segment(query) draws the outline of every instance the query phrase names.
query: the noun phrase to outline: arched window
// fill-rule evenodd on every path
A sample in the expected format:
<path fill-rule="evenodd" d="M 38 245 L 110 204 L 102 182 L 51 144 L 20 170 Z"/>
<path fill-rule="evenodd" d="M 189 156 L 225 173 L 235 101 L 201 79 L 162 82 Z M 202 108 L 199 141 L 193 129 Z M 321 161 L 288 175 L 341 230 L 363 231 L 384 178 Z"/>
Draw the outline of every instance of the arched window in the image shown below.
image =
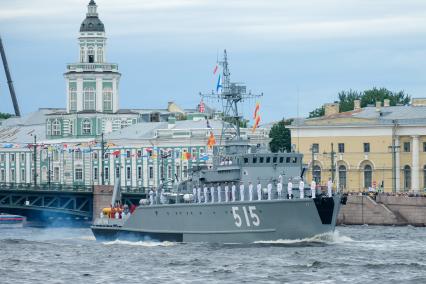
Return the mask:
<path fill-rule="evenodd" d="M 61 124 L 58 119 L 56 119 L 54 120 L 53 121 L 51 125 L 52 129 L 52 136 L 57 136 L 61 135 Z"/>
<path fill-rule="evenodd" d="M 84 110 L 95 110 L 95 89 L 90 87 L 84 89 Z"/>
<path fill-rule="evenodd" d="M 69 90 L 69 107 L 70 111 L 76 111 L 77 109 L 77 92 L 75 88 L 71 87 Z"/>
<path fill-rule="evenodd" d="M 81 47 L 80 52 L 80 62 L 83 63 L 85 58 L 85 54 L 84 47 Z"/>
<path fill-rule="evenodd" d="M 313 178 L 318 185 L 321 181 L 321 170 L 320 166 L 316 165 L 315 165 L 313 169 Z"/>
<path fill-rule="evenodd" d="M 404 166 L 404 190 L 409 191 L 407 190 L 411 189 L 411 167 L 409 165 L 405 165 L 407 166 Z"/>
<path fill-rule="evenodd" d="M 340 165 L 338 169 L 339 177 L 339 188 L 342 189 L 346 189 L 347 177 L 347 170 L 345 166 L 344 165 Z"/>
<path fill-rule="evenodd" d="M 93 48 L 89 48 L 88 51 L 88 63 L 94 63 L 95 56 L 94 54 L 94 50 Z"/>
<path fill-rule="evenodd" d="M 372 167 L 369 165 L 365 165 L 364 168 L 364 188 L 368 188 L 372 186 Z"/>
<path fill-rule="evenodd" d="M 83 119 L 82 126 L 82 134 L 85 135 L 91 135 L 91 121 L 89 119 L 85 119 L 84 121 Z"/>
<path fill-rule="evenodd" d="M 112 111 L 112 97 L 113 93 L 111 88 L 104 88 L 103 91 L 103 110 L 106 111 Z"/>
<path fill-rule="evenodd" d="M 98 63 L 102 63 L 103 61 L 103 52 L 102 48 L 98 48 L 97 51 L 97 61 Z"/>
<path fill-rule="evenodd" d="M 426 164 L 423 168 L 423 174 L 424 186 L 425 191 L 426 189 Z"/>

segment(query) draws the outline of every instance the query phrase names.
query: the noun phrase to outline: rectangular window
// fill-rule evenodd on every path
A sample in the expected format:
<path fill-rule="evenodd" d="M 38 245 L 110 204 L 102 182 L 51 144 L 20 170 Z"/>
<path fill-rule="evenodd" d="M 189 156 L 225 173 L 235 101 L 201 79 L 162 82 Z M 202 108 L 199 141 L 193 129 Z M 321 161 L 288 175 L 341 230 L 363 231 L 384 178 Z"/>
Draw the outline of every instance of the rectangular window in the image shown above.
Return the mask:
<path fill-rule="evenodd" d="M 280 157 L 279 159 L 279 163 L 283 163 L 284 161 L 284 157 Z"/>
<path fill-rule="evenodd" d="M 10 176 L 11 174 L 10 179 L 10 181 L 15 182 L 16 178 L 16 174 L 15 169 L 12 168 L 10 171 Z"/>
<path fill-rule="evenodd" d="M 10 160 L 11 162 L 15 162 L 15 155 L 16 154 L 12 153 L 10 155 Z"/>
<path fill-rule="evenodd" d="M 423 152 L 426 152 L 426 142 L 423 142 Z"/>
<path fill-rule="evenodd" d="M 0 181 L 4 182 L 5 180 L 5 170 L 4 169 L 0 169 Z"/>
<path fill-rule="evenodd" d="M 167 173 L 169 179 L 173 179 L 172 172 L 172 167 L 173 166 L 169 165 L 168 164 Z"/>
<path fill-rule="evenodd" d="M 25 174 L 25 168 L 21 168 L 21 177 L 20 175 L 21 182 L 24 182 L 24 184 L 26 179 Z"/>
<path fill-rule="evenodd" d="M 188 177 L 188 166 L 185 165 L 183 169 L 183 173 L 185 179 L 186 178 Z"/>
<path fill-rule="evenodd" d="M 77 160 L 82 160 L 83 155 L 81 151 L 79 150 L 78 150 L 74 152 L 74 159 Z"/>
<path fill-rule="evenodd" d="M 277 163 L 277 157 L 273 157 L 273 163 Z"/>
<path fill-rule="evenodd" d="M 93 178 L 94 180 L 98 180 L 98 169 L 99 168 L 95 167 L 93 169 Z"/>
<path fill-rule="evenodd" d="M 130 158 L 131 156 L 131 151 L 127 150 L 126 153 L 126 158 Z"/>
<path fill-rule="evenodd" d="M 180 170 L 180 166 L 178 165 L 176 165 L 176 175 L 178 178 L 179 180 L 181 176 Z"/>
<path fill-rule="evenodd" d="M 312 152 L 315 153 L 319 153 L 319 144 L 317 143 L 313 143 L 312 146 Z"/>
<path fill-rule="evenodd" d="M 105 167 L 104 170 L 104 176 L 105 180 L 108 180 L 109 178 L 109 167 Z"/>
<path fill-rule="evenodd" d="M 249 159 L 245 157 L 244 159 L 244 163 L 247 164 L 249 161 Z"/>
<path fill-rule="evenodd" d="M 139 180 L 142 179 L 142 166 L 138 166 L 137 169 L 137 177 Z"/>
<path fill-rule="evenodd" d="M 404 142 L 403 145 L 403 151 L 406 152 L 410 152 L 410 142 Z"/>
<path fill-rule="evenodd" d="M 75 180 L 78 181 L 82 181 L 83 179 L 83 170 L 81 168 L 77 168 L 76 170 L 75 168 Z"/>
<path fill-rule="evenodd" d="M 5 162 L 5 154 L 0 154 L 0 162 Z"/>
<path fill-rule="evenodd" d="M 153 179 L 154 177 L 153 167 L 151 166 L 149 166 L 149 179 Z"/>
<path fill-rule="evenodd" d="M 59 167 L 54 167 L 53 175 L 53 179 L 55 182 L 59 182 Z"/>
<path fill-rule="evenodd" d="M 92 156 L 94 160 L 97 160 L 98 158 L 98 153 L 97 152 L 93 152 Z"/>
<path fill-rule="evenodd" d="M 253 162 L 252 160 L 253 164 L 256 163 L 257 163 L 257 158 L 255 157 L 253 157 Z"/>
<path fill-rule="evenodd" d="M 363 143 L 363 149 L 364 153 L 369 153 L 370 151 L 370 143 Z"/>
<path fill-rule="evenodd" d="M 25 153 L 21 153 L 20 156 L 20 158 L 21 162 L 25 162 Z"/>
<path fill-rule="evenodd" d="M 131 168 L 130 167 L 126 167 L 126 179 L 129 180 L 131 179 Z"/>
<path fill-rule="evenodd" d="M 116 178 L 120 178 L 120 166 L 117 166 L 115 169 L 115 176 Z"/>
<path fill-rule="evenodd" d="M 267 157 L 266 159 L 266 163 L 270 163 L 270 159 L 271 161 L 270 157 Z"/>
<path fill-rule="evenodd" d="M 31 168 L 31 181 L 34 181 L 34 168 Z"/>
<path fill-rule="evenodd" d="M 290 163 L 290 157 L 286 157 L 286 163 Z"/>
<path fill-rule="evenodd" d="M 338 143 L 338 153 L 344 153 L 345 151 L 345 144 L 343 143 Z"/>
<path fill-rule="evenodd" d="M 259 163 L 263 163 L 264 161 L 264 157 L 260 157 L 259 159 Z"/>
<path fill-rule="evenodd" d="M 137 152 L 137 157 L 140 158 L 142 157 L 142 152 L 143 151 L 139 150 Z"/>
<path fill-rule="evenodd" d="M 191 153 L 192 159 L 195 159 L 196 158 L 197 150 L 196 148 L 192 148 Z"/>

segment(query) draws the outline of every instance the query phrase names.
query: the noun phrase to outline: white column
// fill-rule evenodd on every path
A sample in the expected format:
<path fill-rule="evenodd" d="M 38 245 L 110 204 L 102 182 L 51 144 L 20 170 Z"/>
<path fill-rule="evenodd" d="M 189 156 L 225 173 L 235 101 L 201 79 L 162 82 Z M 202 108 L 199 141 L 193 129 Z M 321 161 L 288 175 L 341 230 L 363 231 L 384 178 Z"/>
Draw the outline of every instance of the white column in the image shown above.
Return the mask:
<path fill-rule="evenodd" d="M 395 153 L 395 168 L 396 166 L 395 172 L 396 188 L 396 192 L 399 192 L 400 190 L 400 152 L 399 145 L 400 147 L 400 142 L 399 137 L 395 137 L 395 148 L 396 146 Z"/>
<path fill-rule="evenodd" d="M 102 77 L 97 77 L 96 80 L 96 110 L 100 112 L 103 112 L 103 100 L 102 96 L 103 88 L 102 81 Z"/>
<path fill-rule="evenodd" d="M 119 98 L 118 81 L 118 77 L 114 76 L 112 82 L 112 86 L 113 94 L 112 99 L 113 97 L 113 111 L 114 113 L 118 111 L 119 107 Z"/>
<path fill-rule="evenodd" d="M 412 179 L 411 183 L 413 191 L 418 192 L 419 190 L 419 136 L 415 135 L 417 136 L 412 136 Z"/>

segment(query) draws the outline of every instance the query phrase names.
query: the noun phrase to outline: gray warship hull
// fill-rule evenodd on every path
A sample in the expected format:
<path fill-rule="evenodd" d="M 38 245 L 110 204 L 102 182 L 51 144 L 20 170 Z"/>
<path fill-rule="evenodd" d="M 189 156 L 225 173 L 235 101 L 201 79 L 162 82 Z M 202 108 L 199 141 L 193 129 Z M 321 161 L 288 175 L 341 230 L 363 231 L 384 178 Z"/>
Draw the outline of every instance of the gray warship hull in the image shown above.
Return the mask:
<path fill-rule="evenodd" d="M 272 241 L 286 239 L 303 239 L 334 231 L 337 217 L 340 207 L 340 194 L 330 198 L 324 197 L 300 199 L 287 199 L 217 203 L 189 203 L 144 206 L 139 206 L 131 216 L 125 221 L 113 219 L 97 219 L 91 228 L 97 240 L 106 241 L 116 240 L 149 241 L 198 242 L 221 243 L 251 243 L 261 241 Z"/>

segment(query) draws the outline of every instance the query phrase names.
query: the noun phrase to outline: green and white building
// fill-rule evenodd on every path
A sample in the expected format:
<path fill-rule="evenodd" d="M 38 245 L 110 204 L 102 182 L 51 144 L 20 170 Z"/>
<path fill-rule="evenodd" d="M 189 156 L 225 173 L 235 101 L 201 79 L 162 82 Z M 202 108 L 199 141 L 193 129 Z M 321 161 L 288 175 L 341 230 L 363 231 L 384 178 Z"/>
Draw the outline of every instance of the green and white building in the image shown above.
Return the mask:
<path fill-rule="evenodd" d="M 193 166 L 211 163 L 207 141 L 212 130 L 218 143 L 222 140 L 220 136 L 222 123 L 216 116 L 214 110 L 205 107 L 206 112 L 200 113 L 197 108 L 184 110 L 171 101 L 165 109 L 119 109 L 119 81 L 121 76 L 117 64 L 107 63 L 105 26 L 98 17 L 96 2 L 90 0 L 86 17 L 80 27 L 78 42 L 78 63 L 68 64 L 64 75 L 66 83 L 66 108 L 43 108 L 20 117 L 13 117 L 3 121 L 0 127 L 0 186 L 14 186 L 23 188 L 34 185 L 53 188 L 62 186 L 83 187 L 101 184 L 103 174 L 105 184 L 113 185 L 118 177 L 123 189 L 130 191 L 138 191 L 158 185 L 161 179 L 186 179 L 189 171 Z M 258 129 L 254 132 L 249 129 L 242 129 L 241 134 L 249 139 L 253 145 L 269 143 L 268 130 Z M 107 145 L 103 162 L 101 156 L 100 137 L 103 133 Z M 210 119 L 207 127 L 206 116 Z M 111 154 L 120 152 L 119 156 Z"/>

